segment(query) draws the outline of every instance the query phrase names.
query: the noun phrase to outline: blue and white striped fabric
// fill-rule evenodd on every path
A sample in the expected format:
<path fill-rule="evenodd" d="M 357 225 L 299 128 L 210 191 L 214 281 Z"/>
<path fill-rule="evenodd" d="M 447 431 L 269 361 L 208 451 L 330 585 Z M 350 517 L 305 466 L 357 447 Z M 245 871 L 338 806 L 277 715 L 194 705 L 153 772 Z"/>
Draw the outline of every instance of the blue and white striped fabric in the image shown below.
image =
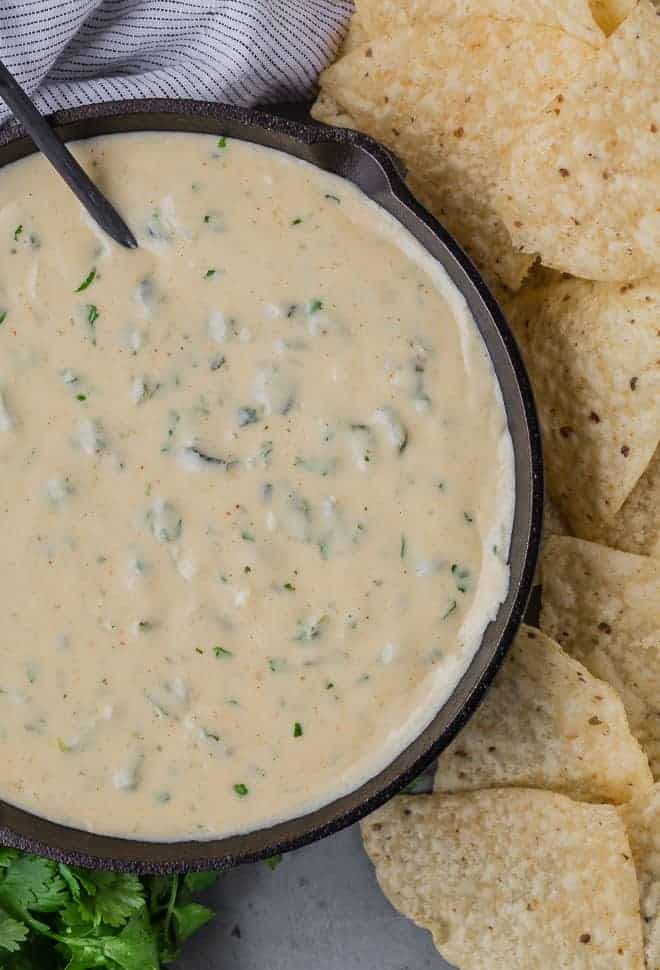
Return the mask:
<path fill-rule="evenodd" d="M 246 106 L 307 98 L 312 94 L 319 73 L 334 57 L 343 38 L 353 6 L 352 0 L 0 0 L 0 57 L 44 112 L 94 102 L 136 97 L 191 97 Z M 11 116 L 0 101 L 0 125 Z"/>

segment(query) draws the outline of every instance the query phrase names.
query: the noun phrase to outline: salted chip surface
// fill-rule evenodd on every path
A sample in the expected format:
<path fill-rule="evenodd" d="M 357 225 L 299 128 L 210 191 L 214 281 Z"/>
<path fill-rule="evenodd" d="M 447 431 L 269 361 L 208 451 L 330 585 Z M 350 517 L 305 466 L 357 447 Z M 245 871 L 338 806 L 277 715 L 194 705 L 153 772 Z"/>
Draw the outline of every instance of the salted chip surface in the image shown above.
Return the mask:
<path fill-rule="evenodd" d="M 613 688 L 592 676 L 583 665 L 564 652 L 556 642 L 538 630 L 523 625 L 489 691 L 473 717 L 438 759 L 434 790 L 447 792 L 466 791 L 508 786 L 540 788 L 564 793 L 582 801 L 624 803 L 653 784 L 647 758 L 630 732 L 623 704 Z"/>
<path fill-rule="evenodd" d="M 660 560 L 645 556 L 638 556 L 579 539 L 550 535 L 542 553 L 542 593 L 541 628 L 593 674 L 612 685 L 622 697 L 631 729 L 647 753 L 654 778 L 660 778 Z"/>
<path fill-rule="evenodd" d="M 602 44 L 603 34 L 587 0 L 540 0 L 533 2 L 526 0 L 357 0 L 354 20 L 367 39 L 394 33 L 398 30 L 435 18 L 443 20 L 465 18 L 481 14 L 486 14 L 502 19 L 538 24 L 561 29 L 594 45 Z M 625 0 L 599 0 L 603 5 L 617 3 L 622 4 Z"/>
<path fill-rule="evenodd" d="M 658 970 L 660 966 L 660 781 L 647 793 L 622 808 L 622 814 L 628 835 L 638 876 L 640 892 L 640 901 L 647 970 Z"/>
<path fill-rule="evenodd" d="M 568 522 L 572 532 L 587 537 L 597 534 L 601 523 L 611 522 L 651 462 L 660 437 L 660 333 L 657 326 L 660 309 L 660 276 L 630 284 L 608 284 L 570 279 L 540 287 L 527 288 L 509 302 L 506 309 L 529 369 L 544 436 L 544 452 L 549 493 Z"/>
<path fill-rule="evenodd" d="M 597 53 L 588 45 L 555 29 L 521 22 L 498 20 L 481 14 L 458 23 L 433 20 L 369 42 L 327 68 L 321 76 L 321 86 L 370 134 L 381 133 L 385 142 L 422 151 L 431 170 L 445 159 L 462 160 L 465 168 L 490 181 L 493 167 L 503 148 L 511 142 L 526 121 L 531 121 L 561 88 L 566 78 L 577 74 Z"/>
<path fill-rule="evenodd" d="M 587 279 L 625 281 L 642 278 L 657 270 L 660 247 L 660 210 L 657 203 L 660 180 L 658 65 L 660 58 L 660 20 L 649 0 L 639 0 L 634 10 L 574 79 L 564 77 L 560 93 L 529 123 L 520 123 L 518 135 L 502 158 L 493 202 L 519 248 L 530 253 L 539 252 L 543 264 Z"/>
<path fill-rule="evenodd" d="M 579 803 L 555 793 L 529 789 L 496 789 L 449 795 L 398 796 L 362 823 L 363 840 L 383 892 L 397 909 L 430 932 L 443 957 L 463 970 L 640 970 L 644 966 L 637 880 L 624 825 L 614 806 Z"/>
<path fill-rule="evenodd" d="M 406 163 L 410 172 L 434 199 L 433 210 L 441 218 L 444 209 L 456 233 L 467 213 L 485 239 L 479 244 L 485 254 L 493 253 L 491 272 L 512 288 L 518 287 L 532 260 L 528 256 L 510 273 L 495 261 L 511 246 L 506 231 L 488 203 L 488 192 L 505 146 L 554 96 L 567 77 L 573 76 L 596 51 L 591 46 L 556 29 L 478 15 L 459 23 L 432 20 L 368 42 L 331 66 L 321 75 L 321 87 L 361 129 L 393 149 Z M 458 240 L 466 246 L 473 229 L 469 224 Z M 496 227 L 495 233 L 489 234 L 488 223 Z"/>

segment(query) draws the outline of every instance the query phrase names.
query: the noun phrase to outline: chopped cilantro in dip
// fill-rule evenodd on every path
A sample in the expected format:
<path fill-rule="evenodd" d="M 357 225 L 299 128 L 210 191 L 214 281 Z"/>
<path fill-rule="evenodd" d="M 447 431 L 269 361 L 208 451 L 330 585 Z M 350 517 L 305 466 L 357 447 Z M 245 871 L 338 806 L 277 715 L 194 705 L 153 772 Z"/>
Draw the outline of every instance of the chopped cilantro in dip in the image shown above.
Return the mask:
<path fill-rule="evenodd" d="M 100 314 L 96 305 L 90 304 L 86 308 L 86 317 L 87 325 L 90 331 L 92 344 L 96 346 L 96 324 Z"/>
<path fill-rule="evenodd" d="M 74 292 L 79 293 L 85 291 L 92 283 L 96 279 L 97 272 L 95 268 L 92 268 L 90 271 L 80 284 L 75 290 Z"/>

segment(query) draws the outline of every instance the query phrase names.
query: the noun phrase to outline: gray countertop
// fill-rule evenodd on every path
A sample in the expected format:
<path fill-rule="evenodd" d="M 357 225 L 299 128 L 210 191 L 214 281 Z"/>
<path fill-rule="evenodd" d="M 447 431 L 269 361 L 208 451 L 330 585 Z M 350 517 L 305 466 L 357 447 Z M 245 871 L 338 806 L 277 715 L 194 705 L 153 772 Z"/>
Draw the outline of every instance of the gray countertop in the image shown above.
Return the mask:
<path fill-rule="evenodd" d="M 215 887 L 207 895 L 207 900 L 218 912 L 217 918 L 188 944 L 176 970 L 449 970 L 449 965 L 440 958 L 428 934 L 397 913 L 379 890 L 372 866 L 363 850 L 356 826 L 286 856 L 273 872 L 263 863 L 242 867 L 222 876 Z"/>

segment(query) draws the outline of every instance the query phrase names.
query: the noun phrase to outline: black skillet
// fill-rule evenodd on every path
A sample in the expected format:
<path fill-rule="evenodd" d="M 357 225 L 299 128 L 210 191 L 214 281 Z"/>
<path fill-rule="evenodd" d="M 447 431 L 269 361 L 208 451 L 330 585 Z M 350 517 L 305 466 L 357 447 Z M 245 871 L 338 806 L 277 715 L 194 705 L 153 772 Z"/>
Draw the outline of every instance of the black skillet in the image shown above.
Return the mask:
<path fill-rule="evenodd" d="M 396 218 L 442 264 L 467 301 L 489 351 L 501 388 L 515 453 L 516 503 L 510 558 L 511 580 L 509 592 L 463 678 L 427 728 L 384 770 L 355 791 L 310 814 L 260 830 L 210 841 L 149 842 L 96 835 L 49 821 L 0 801 L 0 842 L 69 863 L 123 871 L 164 872 L 229 867 L 284 852 L 323 837 L 357 821 L 405 787 L 443 750 L 473 713 L 503 659 L 525 611 L 531 589 L 539 546 L 542 517 L 542 459 L 539 429 L 531 388 L 513 337 L 496 302 L 469 259 L 443 227 L 416 202 L 402 180 L 398 164 L 384 148 L 367 137 L 352 131 L 300 123 L 267 113 L 196 101 L 147 99 L 94 105 L 57 113 L 49 119 L 64 141 L 111 133 L 152 130 L 223 134 L 286 152 L 349 180 Z M 35 152 L 35 146 L 20 127 L 0 132 L 0 167 Z"/>

